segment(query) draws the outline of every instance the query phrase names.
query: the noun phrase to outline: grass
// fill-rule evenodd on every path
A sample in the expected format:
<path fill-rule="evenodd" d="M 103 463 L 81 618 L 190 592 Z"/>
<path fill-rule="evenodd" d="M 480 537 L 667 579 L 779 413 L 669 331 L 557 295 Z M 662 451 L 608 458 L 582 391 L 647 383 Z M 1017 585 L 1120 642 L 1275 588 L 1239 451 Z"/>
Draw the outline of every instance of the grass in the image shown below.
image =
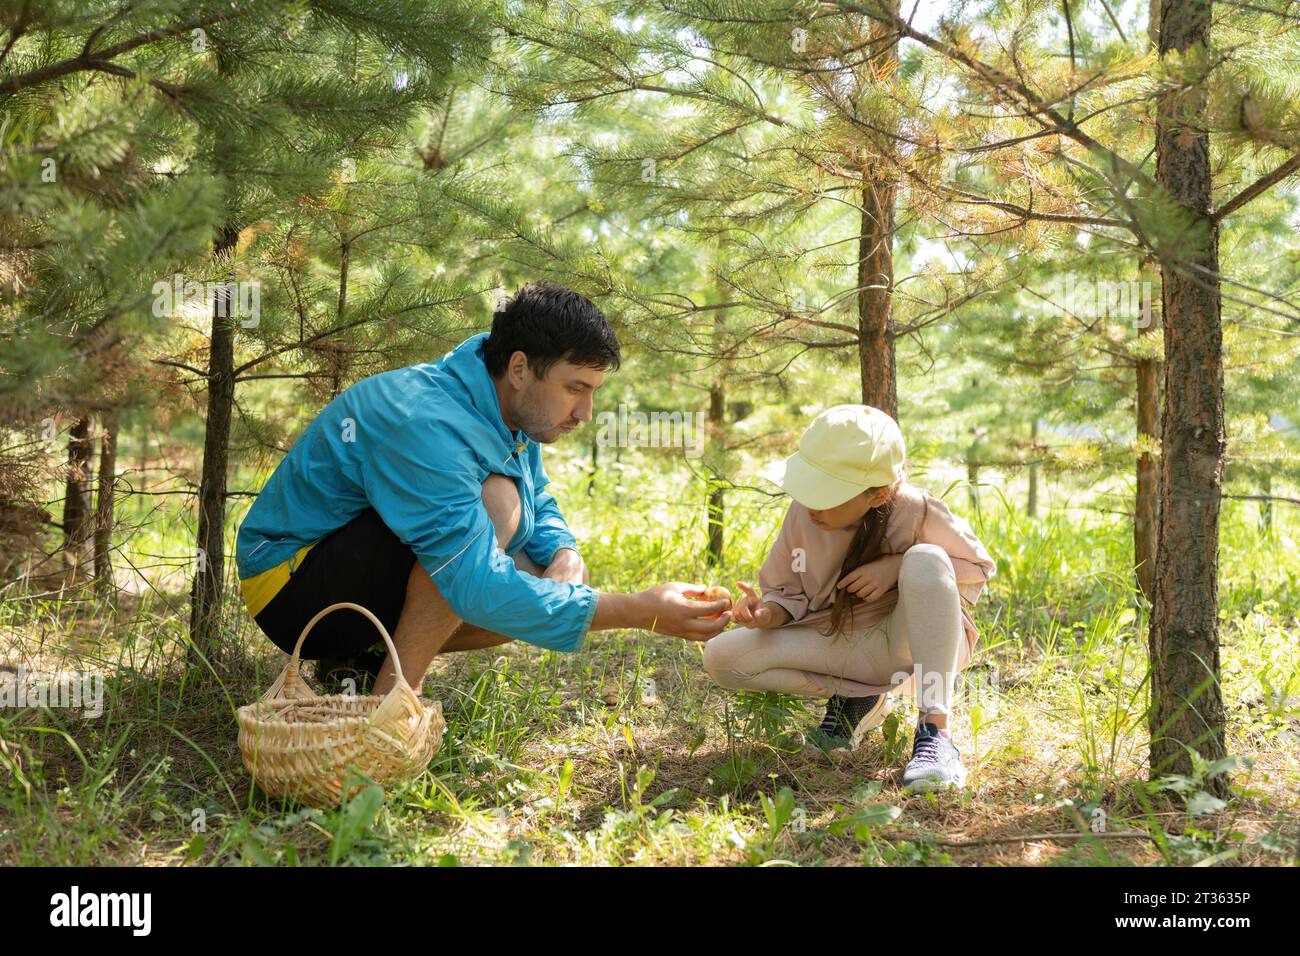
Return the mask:
<path fill-rule="evenodd" d="M 734 694 L 713 686 L 700 667 L 700 646 L 640 632 L 592 633 L 582 653 L 562 656 L 519 643 L 437 660 L 425 693 L 443 701 L 448 723 L 445 743 L 427 773 L 385 795 L 366 787 L 343 807 L 321 812 L 272 801 L 251 786 L 235 746 L 234 710 L 271 682 L 284 660 L 236 605 L 226 615 L 227 652 L 206 671 L 185 668 L 185 577 L 166 567 L 149 572 L 151 584 L 104 599 L 82 594 L 7 593 L 0 614 L 0 661 L 13 668 L 95 670 L 106 675 L 102 716 L 89 719 L 67 708 L 0 709 L 0 864 L 174 865 L 418 864 L 1075 865 L 1295 864 L 1300 842 L 1300 668 L 1295 639 L 1300 593 L 1294 561 L 1297 514 L 1277 510 L 1270 535 L 1259 536 L 1253 506 L 1225 500 L 1222 523 L 1222 675 L 1233 786 L 1226 803 L 1200 791 L 1203 775 L 1147 782 L 1145 612 L 1130 586 L 1131 537 L 1126 519 L 1095 512 L 1096 491 L 1064 499 L 1035 520 L 1018 513 L 1002 486 L 989 486 L 978 513 L 968 512 L 963 489 L 945 495 L 957 511 L 966 513 L 998 561 L 998 573 L 975 612 L 982 639 L 952 726 L 970 775 L 963 793 L 907 795 L 897 782 L 910 751 L 911 699 L 849 759 L 838 761 L 799 748 L 796 735 L 819 719 L 817 703 L 774 694 Z M 605 476 L 589 498 L 577 458 L 553 471 L 597 584 L 608 589 L 634 589 L 665 580 L 752 581 L 781 520 L 781 503 L 735 492 L 728 504 L 728 567 L 713 571 L 703 560 L 702 494 L 684 494 L 680 477 L 647 469 Z M 143 568 L 149 555 L 187 553 L 187 528 L 172 520 L 126 543 L 134 564 Z M 917 480 L 939 494 L 942 482 Z"/>

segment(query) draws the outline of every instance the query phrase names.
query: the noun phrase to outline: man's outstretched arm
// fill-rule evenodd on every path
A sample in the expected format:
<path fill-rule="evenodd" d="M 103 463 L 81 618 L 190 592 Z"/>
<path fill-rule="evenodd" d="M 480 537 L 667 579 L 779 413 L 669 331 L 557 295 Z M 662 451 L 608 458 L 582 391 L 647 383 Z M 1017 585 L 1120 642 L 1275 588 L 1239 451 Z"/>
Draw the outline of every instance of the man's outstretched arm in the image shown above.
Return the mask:
<path fill-rule="evenodd" d="M 672 582 L 631 594 L 597 591 L 597 605 L 589 630 L 637 628 L 697 641 L 706 641 L 717 634 L 730 623 L 731 615 L 726 600 L 706 602 L 687 599 L 682 592 L 697 586 L 679 582 Z"/>

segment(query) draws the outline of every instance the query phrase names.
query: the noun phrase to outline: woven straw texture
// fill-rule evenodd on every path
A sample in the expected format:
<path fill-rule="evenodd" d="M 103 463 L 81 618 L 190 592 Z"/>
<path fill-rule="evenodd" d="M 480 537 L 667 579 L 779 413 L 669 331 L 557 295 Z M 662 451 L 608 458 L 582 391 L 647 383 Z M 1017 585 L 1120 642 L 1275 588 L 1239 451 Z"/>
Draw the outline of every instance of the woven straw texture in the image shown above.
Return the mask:
<path fill-rule="evenodd" d="M 261 789 L 273 797 L 288 797 L 315 807 L 339 806 L 347 786 L 350 792 L 365 784 L 359 778 L 347 779 L 354 770 L 380 784 L 408 779 L 421 773 L 441 745 L 445 725 L 440 702 L 425 702 L 411 687 L 399 669 L 395 685 L 385 696 L 319 695 L 300 675 L 299 653 L 306 636 L 321 618 L 337 609 L 353 609 L 368 617 L 380 632 L 395 662 L 398 654 L 385 627 L 371 612 L 359 605 L 345 602 L 328 606 L 309 621 L 299 637 L 288 665 L 259 701 L 238 708 L 238 742 L 245 767 Z"/>

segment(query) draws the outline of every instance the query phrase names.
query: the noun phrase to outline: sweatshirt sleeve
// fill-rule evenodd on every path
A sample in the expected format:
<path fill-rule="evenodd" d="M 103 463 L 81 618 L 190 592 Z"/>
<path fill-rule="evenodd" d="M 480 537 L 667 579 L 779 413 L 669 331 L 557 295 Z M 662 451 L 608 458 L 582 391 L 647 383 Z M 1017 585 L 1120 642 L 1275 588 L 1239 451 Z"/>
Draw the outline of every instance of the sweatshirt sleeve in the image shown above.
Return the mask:
<path fill-rule="evenodd" d="M 976 535 L 967 520 L 952 513 L 943 500 L 926 492 L 926 512 L 917 538 L 918 542 L 936 544 L 942 547 L 954 561 L 963 561 L 977 567 L 983 574 L 983 582 L 961 584 L 959 589 L 968 602 L 973 605 L 990 579 L 996 574 L 996 564 L 982 542 Z"/>
<path fill-rule="evenodd" d="M 519 570 L 501 549 L 482 499 L 482 485 L 474 474 L 434 469 L 420 457 L 420 443 L 380 442 L 366 456 L 363 473 L 366 496 L 385 523 L 411 549 L 456 614 L 465 622 L 532 644 L 559 651 L 576 651 L 582 646 L 596 608 L 597 593 L 588 586 L 540 578 Z"/>
<path fill-rule="evenodd" d="M 792 505 L 787 511 L 776 540 L 760 570 L 759 579 L 762 602 L 779 605 L 789 612 L 792 623 L 807 616 L 811 598 L 806 594 L 802 580 L 796 569 L 795 557 L 791 539 L 793 532 Z"/>
<path fill-rule="evenodd" d="M 577 551 L 577 542 L 562 514 L 554 497 L 544 489 L 551 482 L 541 463 L 539 455 L 534 472 L 534 526 L 532 535 L 524 547 L 529 557 L 543 568 L 548 566 L 559 549 L 567 547 Z"/>

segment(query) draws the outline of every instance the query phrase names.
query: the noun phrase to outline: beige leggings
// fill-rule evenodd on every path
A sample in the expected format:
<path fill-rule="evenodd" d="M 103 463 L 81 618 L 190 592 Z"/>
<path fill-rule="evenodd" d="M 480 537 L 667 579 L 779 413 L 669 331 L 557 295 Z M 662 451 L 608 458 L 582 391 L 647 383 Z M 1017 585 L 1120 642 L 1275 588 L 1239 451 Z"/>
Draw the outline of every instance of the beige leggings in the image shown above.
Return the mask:
<path fill-rule="evenodd" d="M 704 644 L 704 667 L 712 679 L 725 688 L 779 692 L 803 696 L 828 697 L 834 694 L 855 698 L 900 689 L 910 683 L 921 713 L 949 713 L 956 673 L 968 661 L 955 573 L 948 554 L 936 544 L 916 544 L 903 555 L 898 582 L 899 602 L 884 621 L 868 629 L 848 630 L 836 639 L 820 633 L 825 621 L 813 626 L 790 625 L 773 629 L 738 628 L 721 633 Z"/>

